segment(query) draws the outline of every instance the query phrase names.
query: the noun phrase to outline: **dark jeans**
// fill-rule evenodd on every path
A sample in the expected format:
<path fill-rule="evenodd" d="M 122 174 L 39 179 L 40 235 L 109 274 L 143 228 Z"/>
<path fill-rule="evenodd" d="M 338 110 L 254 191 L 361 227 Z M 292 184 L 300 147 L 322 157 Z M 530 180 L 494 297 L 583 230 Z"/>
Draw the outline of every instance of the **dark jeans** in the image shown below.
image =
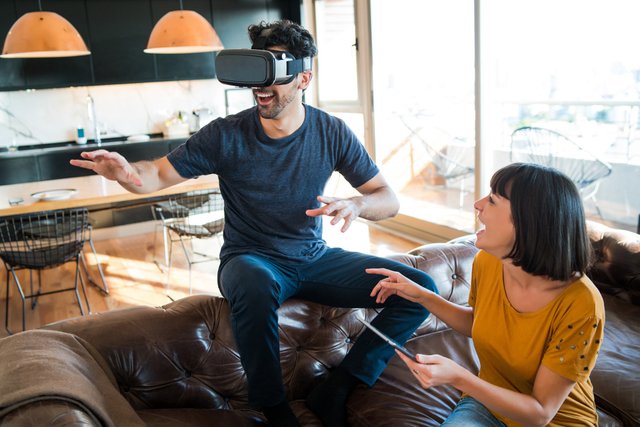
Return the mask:
<path fill-rule="evenodd" d="M 382 276 L 366 274 L 365 268 L 382 267 L 398 271 L 414 281 L 429 289 L 437 292 L 436 287 L 430 276 L 399 262 L 363 254 L 330 248 L 321 258 L 309 264 L 288 264 L 252 254 L 237 255 L 223 262 L 218 274 L 221 291 L 230 304 L 232 325 L 244 369 L 248 379 L 250 404 L 258 407 L 271 406 L 284 400 L 285 395 L 280 364 L 278 321 L 277 310 L 286 299 L 294 297 L 336 307 L 384 308 L 372 324 L 398 342 L 404 343 L 430 313 L 423 306 L 393 295 L 382 305 L 376 303 L 369 293 Z M 367 329 L 358 339 L 340 365 L 369 386 L 375 382 L 394 353 L 392 348 Z"/>

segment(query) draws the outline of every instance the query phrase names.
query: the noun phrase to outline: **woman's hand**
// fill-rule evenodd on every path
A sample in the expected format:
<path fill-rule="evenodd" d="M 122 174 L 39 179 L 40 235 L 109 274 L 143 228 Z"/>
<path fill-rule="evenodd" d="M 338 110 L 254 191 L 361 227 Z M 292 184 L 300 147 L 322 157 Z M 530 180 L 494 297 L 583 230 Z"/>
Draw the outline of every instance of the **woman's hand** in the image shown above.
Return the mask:
<path fill-rule="evenodd" d="M 384 303 L 390 295 L 397 295 L 410 301 L 415 302 L 422 303 L 422 299 L 429 291 L 425 289 L 421 286 L 407 278 L 398 272 L 383 268 L 369 268 L 364 271 L 370 274 L 382 275 L 386 277 L 378 282 L 373 289 L 369 296 L 376 297 L 376 303 Z"/>
<path fill-rule="evenodd" d="M 100 175 L 110 180 L 117 181 L 123 184 L 133 185 L 138 187 L 142 186 L 142 181 L 136 169 L 122 156 L 115 152 L 110 152 L 103 149 L 81 153 L 82 158 L 87 160 L 82 160 L 72 159 L 70 162 L 71 165 L 91 170 Z"/>
<path fill-rule="evenodd" d="M 397 353 L 418 380 L 423 388 L 428 388 L 449 383 L 458 389 L 460 380 L 465 376 L 471 373 L 450 359 L 440 355 L 428 355 L 420 354 L 416 355 L 417 361 L 408 357 L 396 350 Z"/>

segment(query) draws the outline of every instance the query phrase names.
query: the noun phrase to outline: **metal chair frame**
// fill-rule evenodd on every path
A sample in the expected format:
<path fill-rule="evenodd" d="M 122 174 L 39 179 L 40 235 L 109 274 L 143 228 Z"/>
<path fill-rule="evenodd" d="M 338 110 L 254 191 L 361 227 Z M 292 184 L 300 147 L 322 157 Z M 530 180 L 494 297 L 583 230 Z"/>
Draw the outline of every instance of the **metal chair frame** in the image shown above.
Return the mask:
<path fill-rule="evenodd" d="M 164 249 L 164 258 L 167 269 L 167 287 L 169 286 L 172 263 L 173 249 L 173 244 L 179 241 L 189 267 L 189 293 L 192 293 L 191 275 L 192 271 L 191 266 L 198 263 L 219 260 L 218 256 L 194 251 L 192 243 L 194 239 L 206 239 L 215 237 L 220 241 L 224 226 L 224 204 L 219 190 L 200 190 L 172 197 L 168 201 L 155 204 L 152 208 L 152 213 L 158 220 L 154 237 L 154 248 L 156 247 L 157 227 L 162 226 Z"/>
<path fill-rule="evenodd" d="M 442 177 L 447 184 L 451 181 L 459 180 L 460 184 L 460 190 L 459 203 L 461 208 L 464 204 L 465 186 L 465 179 L 470 176 L 474 176 L 475 170 L 473 167 L 467 166 L 452 156 L 447 154 L 448 145 L 441 148 L 437 148 L 423 135 L 424 129 L 422 125 L 411 125 L 405 116 L 398 114 L 397 116 L 400 121 L 409 132 L 411 137 L 415 137 L 422 145 L 431 159 L 431 161 L 438 175 Z M 420 112 L 413 115 L 413 117 L 423 123 Z M 450 141 L 462 141 L 462 139 L 449 135 Z"/>
<path fill-rule="evenodd" d="M 524 126 L 514 130 L 511 135 L 511 143 L 510 158 L 511 162 L 524 162 L 540 164 L 556 168 L 566 174 L 576 185 L 581 194 L 583 200 L 592 200 L 599 215 L 601 216 L 596 197 L 601 181 L 612 173 L 612 166 L 567 137 L 556 131 L 538 127 Z"/>
<path fill-rule="evenodd" d="M 85 284 L 80 269 L 83 247 L 88 239 L 90 228 L 87 209 L 81 208 L 34 213 L 9 217 L 0 221 L 0 256 L 7 271 L 6 282 L 6 300 L 5 327 L 8 333 L 12 334 L 9 325 L 9 289 L 10 275 L 13 279 L 22 301 L 22 329 L 26 330 L 26 316 L 25 303 L 27 299 L 32 299 L 32 310 L 36 306 L 38 297 L 68 291 L 74 291 L 82 316 L 85 312 L 78 291 L 78 278 L 80 281 L 88 311 L 91 311 Z M 74 286 L 43 292 L 41 270 L 57 267 L 69 262 L 76 262 Z M 32 270 L 38 270 L 38 289 L 34 293 L 32 280 L 30 280 L 30 293 L 26 295 L 16 272 L 23 269 L 30 269 L 30 279 Z"/>

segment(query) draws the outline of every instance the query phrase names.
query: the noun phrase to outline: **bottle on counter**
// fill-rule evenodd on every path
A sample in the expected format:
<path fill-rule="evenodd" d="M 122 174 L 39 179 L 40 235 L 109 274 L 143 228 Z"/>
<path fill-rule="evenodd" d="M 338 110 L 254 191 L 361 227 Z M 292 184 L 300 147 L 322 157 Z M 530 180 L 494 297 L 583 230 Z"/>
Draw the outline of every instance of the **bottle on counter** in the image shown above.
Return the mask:
<path fill-rule="evenodd" d="M 78 128 L 77 126 L 76 139 L 77 144 L 86 144 L 87 142 L 87 140 L 84 128 L 79 126 Z"/>

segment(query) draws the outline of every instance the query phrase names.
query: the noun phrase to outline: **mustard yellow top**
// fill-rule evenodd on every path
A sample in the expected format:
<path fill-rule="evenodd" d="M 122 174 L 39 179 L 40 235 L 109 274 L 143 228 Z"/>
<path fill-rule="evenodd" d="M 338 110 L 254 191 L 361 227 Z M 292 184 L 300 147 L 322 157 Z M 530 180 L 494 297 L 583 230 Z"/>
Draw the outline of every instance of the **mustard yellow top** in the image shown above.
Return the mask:
<path fill-rule="evenodd" d="M 538 311 L 527 313 L 518 312 L 511 305 L 506 295 L 503 279 L 503 266 L 501 260 L 481 250 L 474 259 L 469 303 L 474 309 L 472 333 L 473 342 L 480 361 L 479 377 L 494 385 L 529 395 L 532 393 L 535 376 L 541 364 L 556 373 L 576 383 L 549 426 L 597 426 L 598 421 L 591 382 L 589 376 L 596 362 L 597 354 L 603 338 L 604 318 L 604 305 L 601 295 L 590 279 L 585 276 L 572 283 L 556 298 Z M 494 412 L 496 417 L 509 426 L 521 425 Z"/>

